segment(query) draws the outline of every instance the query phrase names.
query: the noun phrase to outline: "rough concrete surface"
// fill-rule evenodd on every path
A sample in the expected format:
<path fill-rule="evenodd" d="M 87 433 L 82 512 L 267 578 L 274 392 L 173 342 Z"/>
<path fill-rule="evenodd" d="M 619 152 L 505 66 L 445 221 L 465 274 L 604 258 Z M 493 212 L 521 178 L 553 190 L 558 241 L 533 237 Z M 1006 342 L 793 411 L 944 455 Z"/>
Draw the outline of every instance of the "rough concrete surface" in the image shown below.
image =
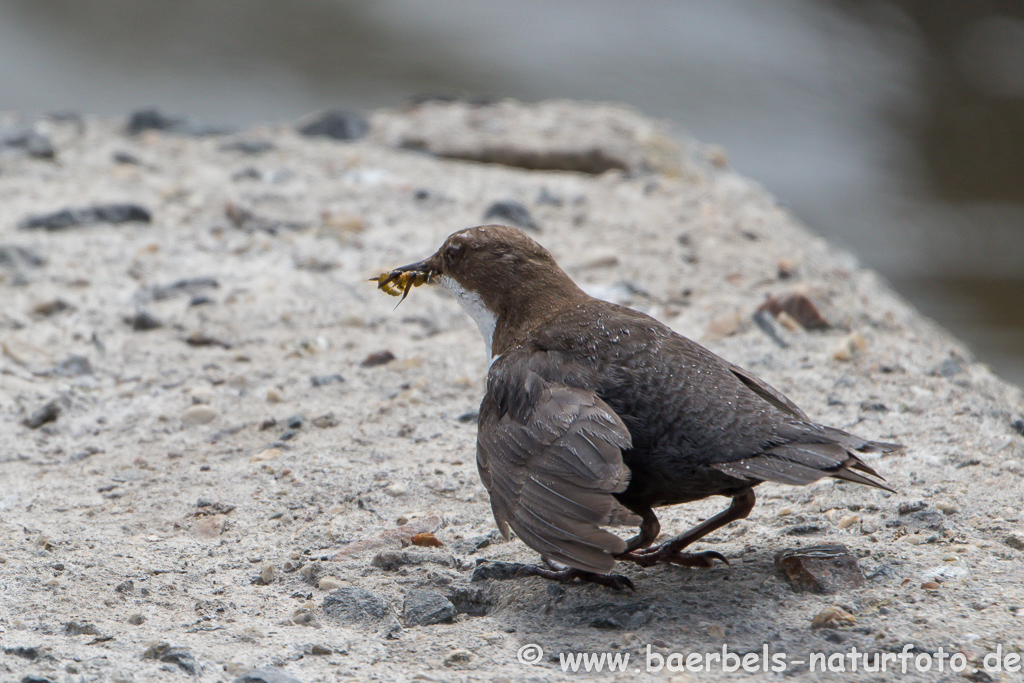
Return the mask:
<path fill-rule="evenodd" d="M 11 147 L 0 152 L 0 681 L 385 681 L 702 680 L 791 677 L 802 680 L 1022 680 L 1019 673 L 973 671 L 989 652 L 1024 651 L 1024 434 L 1024 399 L 867 271 L 800 225 L 754 183 L 729 171 L 722 151 L 677 139 L 664 127 L 622 108 L 568 103 L 475 105 L 430 102 L 371 116 L 369 134 L 352 142 L 300 135 L 290 124 L 208 136 L 151 129 L 129 136 L 121 122 L 66 117 L 27 122 L 4 116 L 0 127 L 27 127 L 53 144 L 53 158 Z M 398 307 L 365 279 L 430 254 L 450 232 L 479 223 L 497 201 L 507 205 L 497 215 L 528 217 L 539 240 L 590 293 L 638 307 L 772 383 L 819 421 L 908 446 L 904 453 L 866 458 L 899 492 L 894 494 L 829 480 L 804 488 L 761 485 L 752 517 L 716 532 L 699 545 L 730 558 L 712 569 L 619 566 L 637 586 L 636 594 L 590 585 L 555 585 L 538 578 L 470 581 L 480 562 L 534 562 L 529 547 L 499 539 L 474 463 L 475 417 L 487 364 L 476 326 L 443 291 L 419 287 Z M 722 651 L 785 653 L 790 661 L 838 653 L 961 653 L 968 670 L 901 674 L 812 672 L 794 661 L 785 674 L 646 670 L 647 656 Z M 798 592 L 774 562 L 781 550 L 844 544 L 863 578 L 829 594 Z M 814 301 L 830 328 L 805 332 L 788 317 L 752 319 L 765 298 L 798 291 Z M 558 653 L 631 653 L 624 673 L 562 673 Z M 673 534 L 725 507 L 722 498 L 661 511 L 663 532 Z M 521 664 L 516 654 L 528 643 L 544 648 L 538 664 Z M 536 170 L 447 158 L 453 156 L 549 169 Z"/>

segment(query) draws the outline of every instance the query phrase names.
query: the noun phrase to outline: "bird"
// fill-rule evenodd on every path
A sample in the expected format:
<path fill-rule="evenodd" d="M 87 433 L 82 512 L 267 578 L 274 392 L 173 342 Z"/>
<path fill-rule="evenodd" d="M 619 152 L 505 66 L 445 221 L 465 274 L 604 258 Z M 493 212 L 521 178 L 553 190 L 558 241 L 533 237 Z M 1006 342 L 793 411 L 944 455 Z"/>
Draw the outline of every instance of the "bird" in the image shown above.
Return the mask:
<path fill-rule="evenodd" d="M 859 455 L 900 450 L 902 445 L 870 440 L 816 422 L 777 389 L 644 313 L 589 296 L 559 267 L 551 253 L 516 227 L 486 225 L 457 230 L 431 257 L 372 277 L 382 291 L 405 299 L 413 287 L 436 284 L 451 293 L 480 329 L 489 362 L 485 389 L 478 415 L 476 461 L 498 529 L 507 540 L 511 531 L 541 556 L 545 566 L 527 565 L 521 573 L 563 582 L 579 580 L 620 588 L 634 588 L 628 577 L 610 573 L 618 560 L 646 567 L 661 563 L 706 568 L 727 558 L 715 551 L 686 551 L 692 543 L 729 523 L 747 517 L 755 506 L 755 487 L 766 481 L 800 486 L 828 477 L 895 492 Z M 728 508 L 663 543 L 654 546 L 661 530 L 655 509 L 701 500 L 714 495 L 731 499 Z M 617 519 L 635 522 L 639 533 L 626 540 L 605 528 Z"/>

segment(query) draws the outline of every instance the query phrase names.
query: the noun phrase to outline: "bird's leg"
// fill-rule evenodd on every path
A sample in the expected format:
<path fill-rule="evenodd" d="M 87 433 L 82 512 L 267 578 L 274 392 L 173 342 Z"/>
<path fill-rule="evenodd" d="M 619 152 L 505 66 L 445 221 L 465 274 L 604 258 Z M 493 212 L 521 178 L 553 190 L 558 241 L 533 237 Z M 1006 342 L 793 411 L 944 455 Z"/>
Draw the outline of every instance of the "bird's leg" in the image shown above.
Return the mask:
<path fill-rule="evenodd" d="M 545 559 L 545 563 L 550 567 L 546 569 L 536 565 L 526 565 L 518 570 L 517 576 L 535 576 L 563 583 L 568 583 L 578 579 L 584 583 L 595 583 L 618 590 L 629 589 L 635 592 L 635 588 L 631 580 L 625 576 L 614 574 L 600 574 L 569 567 L 564 567 Z"/>
<path fill-rule="evenodd" d="M 627 541 L 627 548 L 625 553 L 629 553 L 633 551 L 646 548 L 652 545 L 657 538 L 660 532 L 660 524 L 653 510 L 648 507 L 638 512 L 633 510 L 643 518 L 639 529 L 640 533 Z"/>
<path fill-rule="evenodd" d="M 706 551 L 698 553 L 685 553 L 681 551 L 697 540 L 733 521 L 746 518 L 753 508 L 756 498 L 752 488 L 746 488 L 734 496 L 728 508 L 661 545 L 644 549 L 631 550 L 617 557 L 617 559 L 631 561 L 641 566 L 651 566 L 660 562 L 693 567 L 712 567 L 715 560 L 720 560 L 728 564 L 727 558 L 715 551 Z"/>

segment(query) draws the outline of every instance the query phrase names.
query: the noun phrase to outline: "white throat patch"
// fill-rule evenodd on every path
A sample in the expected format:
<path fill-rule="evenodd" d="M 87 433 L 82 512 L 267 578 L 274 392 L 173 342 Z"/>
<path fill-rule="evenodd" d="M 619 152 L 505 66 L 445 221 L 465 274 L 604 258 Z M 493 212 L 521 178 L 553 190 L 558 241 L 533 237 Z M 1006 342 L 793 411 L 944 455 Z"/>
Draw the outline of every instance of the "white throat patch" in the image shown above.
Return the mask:
<path fill-rule="evenodd" d="M 479 294 L 465 289 L 452 277 L 445 275 L 438 279 L 439 284 L 454 295 L 462 307 L 476 323 L 485 342 L 487 359 L 491 361 L 493 339 L 497 320 L 496 315 L 487 308 Z"/>

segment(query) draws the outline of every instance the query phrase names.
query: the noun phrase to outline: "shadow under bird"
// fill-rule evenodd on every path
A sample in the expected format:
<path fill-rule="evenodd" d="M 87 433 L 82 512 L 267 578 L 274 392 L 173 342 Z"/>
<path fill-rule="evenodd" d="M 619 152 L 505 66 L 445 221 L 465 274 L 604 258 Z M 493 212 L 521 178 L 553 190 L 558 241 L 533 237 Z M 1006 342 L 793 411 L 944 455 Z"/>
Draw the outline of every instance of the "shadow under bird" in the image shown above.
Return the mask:
<path fill-rule="evenodd" d="M 479 327 L 491 362 L 478 420 L 477 463 L 499 529 L 507 539 L 510 529 L 542 556 L 547 566 L 529 566 L 523 573 L 561 581 L 586 580 L 618 588 L 633 586 L 626 577 L 609 573 L 617 560 L 649 566 L 660 562 L 702 568 L 726 559 L 718 552 L 685 552 L 692 543 L 730 522 L 747 517 L 755 503 L 754 487 L 765 481 L 801 485 L 830 477 L 893 491 L 856 453 L 897 451 L 899 445 L 868 440 L 815 422 L 776 389 L 641 312 L 590 297 L 559 267 L 550 253 L 518 229 L 490 224 L 455 232 L 431 257 L 378 276 L 378 288 L 404 299 L 415 285 L 437 284 L 451 292 Z M 729 508 L 655 547 L 661 528 L 654 508 L 700 500 L 715 494 L 732 498 Z M 639 533 L 627 541 L 603 528 L 626 516 L 639 525 Z"/>

